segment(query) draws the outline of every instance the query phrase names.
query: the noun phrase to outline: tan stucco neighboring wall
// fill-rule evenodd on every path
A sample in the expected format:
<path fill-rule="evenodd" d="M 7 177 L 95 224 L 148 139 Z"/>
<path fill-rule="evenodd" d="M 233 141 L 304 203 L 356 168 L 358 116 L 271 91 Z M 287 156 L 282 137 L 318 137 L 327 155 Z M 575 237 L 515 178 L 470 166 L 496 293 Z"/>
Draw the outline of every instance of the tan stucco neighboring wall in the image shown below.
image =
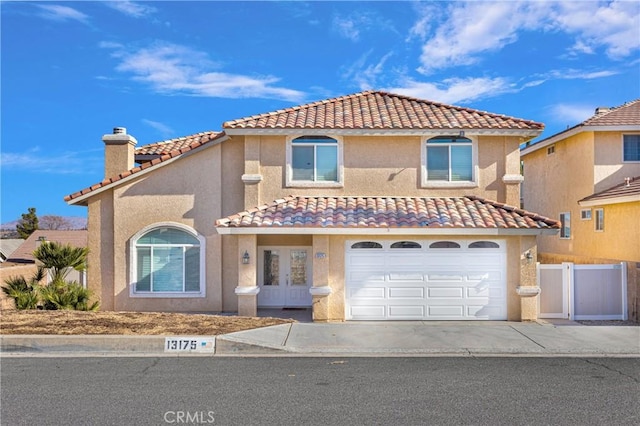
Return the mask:
<path fill-rule="evenodd" d="M 560 143 L 555 143 L 555 152 L 548 155 L 544 148 L 523 156 L 524 168 L 523 196 L 525 209 L 558 220 L 561 212 L 570 212 L 572 229 L 580 219 L 577 201 L 593 193 L 593 166 L 594 157 L 593 132 L 585 132 L 576 135 Z M 541 236 L 538 240 L 538 251 L 553 252 L 569 252 L 574 249 L 573 240 L 561 239 L 558 234 L 550 236 Z"/>
<path fill-rule="evenodd" d="M 623 163 L 623 134 L 637 134 L 640 132 L 595 132 L 595 142 L 593 192 L 595 193 L 610 188 L 623 182 L 625 177 L 633 177 L 640 176 L 640 163 Z"/>

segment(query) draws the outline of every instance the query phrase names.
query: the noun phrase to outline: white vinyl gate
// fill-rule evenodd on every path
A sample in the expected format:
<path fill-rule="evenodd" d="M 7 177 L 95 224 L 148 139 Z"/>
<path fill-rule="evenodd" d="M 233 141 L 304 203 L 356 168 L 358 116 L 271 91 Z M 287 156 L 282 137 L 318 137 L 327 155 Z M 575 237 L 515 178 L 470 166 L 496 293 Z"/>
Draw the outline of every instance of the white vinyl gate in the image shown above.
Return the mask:
<path fill-rule="evenodd" d="M 539 300 L 539 318 L 559 318 L 579 320 L 626 320 L 628 316 L 627 312 L 626 263 L 614 264 L 585 264 L 577 265 L 567 262 L 557 265 L 551 265 L 537 264 L 537 271 L 538 284 L 541 289 Z"/>

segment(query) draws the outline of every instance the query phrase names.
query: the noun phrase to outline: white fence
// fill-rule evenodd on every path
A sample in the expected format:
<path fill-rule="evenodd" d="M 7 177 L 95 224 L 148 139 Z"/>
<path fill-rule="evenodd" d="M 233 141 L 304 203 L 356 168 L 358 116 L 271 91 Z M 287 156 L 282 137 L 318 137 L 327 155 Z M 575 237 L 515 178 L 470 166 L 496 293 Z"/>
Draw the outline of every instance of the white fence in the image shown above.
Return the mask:
<path fill-rule="evenodd" d="M 539 300 L 539 318 L 559 318 L 579 320 L 627 320 L 627 301 L 626 262 L 618 264 L 584 265 L 576 265 L 572 263 L 563 263 L 559 265 L 549 265 L 537 264 L 537 275 L 538 285 L 541 289 Z"/>

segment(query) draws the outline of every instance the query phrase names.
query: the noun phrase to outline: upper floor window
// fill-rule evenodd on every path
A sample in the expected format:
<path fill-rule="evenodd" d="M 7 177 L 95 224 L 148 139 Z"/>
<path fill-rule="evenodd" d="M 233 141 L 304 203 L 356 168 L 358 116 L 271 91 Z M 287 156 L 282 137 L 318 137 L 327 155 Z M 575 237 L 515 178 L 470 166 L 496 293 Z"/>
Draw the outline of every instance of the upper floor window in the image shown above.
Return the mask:
<path fill-rule="evenodd" d="M 623 135 L 623 162 L 640 162 L 640 135 Z"/>
<path fill-rule="evenodd" d="M 331 137 L 311 135 L 293 138 L 288 146 L 288 184 L 293 185 L 301 183 L 310 183 L 314 184 L 321 183 L 339 183 L 341 180 L 341 161 L 340 156 L 341 152 L 339 140 Z"/>
<path fill-rule="evenodd" d="M 471 139 L 461 136 L 437 136 L 427 140 L 424 148 L 423 181 L 423 185 L 427 186 L 440 184 L 451 185 L 467 184 L 474 183 L 475 179 L 474 172 L 475 163 L 474 152 L 474 144 Z"/>
<path fill-rule="evenodd" d="M 193 232 L 171 226 L 159 226 L 141 233 L 132 240 L 132 295 L 157 296 L 204 296 L 204 257 L 204 241 Z"/>

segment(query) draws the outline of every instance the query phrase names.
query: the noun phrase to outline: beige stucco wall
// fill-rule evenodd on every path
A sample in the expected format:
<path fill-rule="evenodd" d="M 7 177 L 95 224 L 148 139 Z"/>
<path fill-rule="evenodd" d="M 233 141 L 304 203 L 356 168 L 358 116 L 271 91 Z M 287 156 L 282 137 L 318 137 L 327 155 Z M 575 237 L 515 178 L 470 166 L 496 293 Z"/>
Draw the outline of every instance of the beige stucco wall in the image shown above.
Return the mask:
<path fill-rule="evenodd" d="M 505 174 L 519 175 L 519 138 L 513 137 L 482 136 L 478 138 L 478 186 L 474 188 L 421 188 L 421 147 L 424 139 L 420 137 L 394 136 L 383 137 L 361 136 L 343 136 L 344 186 L 339 188 L 323 187 L 287 187 L 285 174 L 286 144 L 286 136 L 271 135 L 269 136 L 233 137 L 234 140 L 243 140 L 246 148 L 245 155 L 249 155 L 250 148 L 252 157 L 244 165 L 245 173 L 260 173 L 264 179 L 259 184 L 246 186 L 258 197 L 258 204 L 263 204 L 290 195 L 302 194 L 312 196 L 319 195 L 408 196 L 452 196 L 475 195 L 503 202 L 507 202 L 507 191 L 502 179 Z M 518 205 L 519 201 L 519 185 L 514 185 L 508 203 Z M 260 162 L 258 171 L 253 157 L 259 148 Z M 246 204 L 244 208 L 250 208 L 256 205 Z M 258 149 L 256 140 L 260 141 Z M 253 196 L 246 199 L 253 200 Z"/>

